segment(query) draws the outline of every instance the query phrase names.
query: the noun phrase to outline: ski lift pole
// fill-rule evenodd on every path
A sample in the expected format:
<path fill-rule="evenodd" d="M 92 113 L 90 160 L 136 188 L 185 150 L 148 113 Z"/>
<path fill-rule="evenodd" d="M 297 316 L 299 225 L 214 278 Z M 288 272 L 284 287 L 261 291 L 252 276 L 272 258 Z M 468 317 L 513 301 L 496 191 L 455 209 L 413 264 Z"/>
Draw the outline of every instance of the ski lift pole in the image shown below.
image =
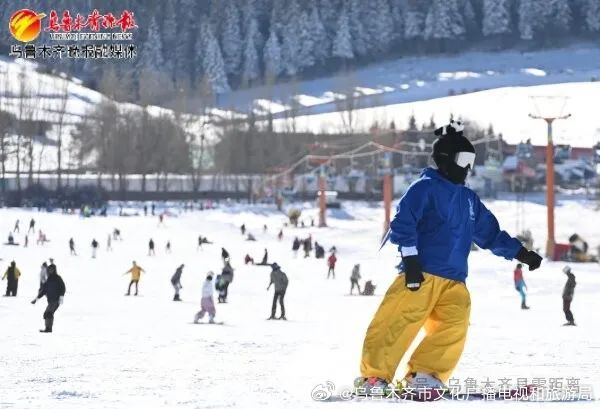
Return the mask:
<path fill-rule="evenodd" d="M 385 236 L 388 230 L 390 225 L 391 215 L 391 205 L 393 194 L 393 179 L 391 161 L 391 152 L 385 152 L 383 156 L 383 191 L 384 213 L 384 217 L 383 236 Z"/>
<path fill-rule="evenodd" d="M 325 166 L 321 164 L 319 172 L 319 227 L 327 227 L 326 220 L 326 201 L 325 192 L 326 188 L 325 175 Z"/>

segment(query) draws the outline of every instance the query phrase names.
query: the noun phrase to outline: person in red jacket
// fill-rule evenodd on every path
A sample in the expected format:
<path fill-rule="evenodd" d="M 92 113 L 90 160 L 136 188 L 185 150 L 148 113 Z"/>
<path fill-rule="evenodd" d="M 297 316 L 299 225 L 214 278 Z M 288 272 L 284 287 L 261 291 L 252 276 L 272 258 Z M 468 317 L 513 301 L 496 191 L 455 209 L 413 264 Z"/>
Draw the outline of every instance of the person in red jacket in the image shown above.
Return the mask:
<path fill-rule="evenodd" d="M 527 289 L 523 276 L 522 267 L 522 263 L 518 263 L 514 271 L 514 281 L 515 289 L 520 293 L 522 302 L 520 307 L 523 309 L 530 309 L 526 304 L 526 294 L 525 289 Z"/>
<path fill-rule="evenodd" d="M 327 279 L 329 279 L 331 275 L 334 280 L 335 278 L 335 265 L 337 261 L 337 259 L 335 253 L 333 253 L 328 257 L 327 261 L 329 269 L 328 270 Z"/>

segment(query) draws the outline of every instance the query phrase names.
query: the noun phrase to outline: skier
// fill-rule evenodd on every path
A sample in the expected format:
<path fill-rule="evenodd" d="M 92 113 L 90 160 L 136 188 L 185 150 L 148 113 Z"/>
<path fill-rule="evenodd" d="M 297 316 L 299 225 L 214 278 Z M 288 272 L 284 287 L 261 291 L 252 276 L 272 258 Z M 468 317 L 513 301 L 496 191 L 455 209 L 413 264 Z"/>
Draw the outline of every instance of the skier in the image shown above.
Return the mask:
<path fill-rule="evenodd" d="M 268 320 L 279 319 L 283 320 L 287 320 L 285 313 L 284 298 L 287 289 L 288 283 L 288 279 L 286 274 L 282 272 L 280 267 L 277 263 L 273 263 L 269 286 L 267 287 L 267 291 L 270 289 L 271 285 L 274 285 L 274 294 L 273 298 L 271 314 Z M 278 300 L 280 305 L 281 313 L 280 317 L 278 318 L 275 317 L 277 304 Z"/>
<path fill-rule="evenodd" d="M 350 295 L 354 294 L 353 293 L 354 287 L 356 286 L 358 290 L 359 295 L 361 292 L 359 281 L 361 279 L 360 270 L 360 264 L 355 264 L 352 270 L 351 276 L 350 278 L 351 284 L 351 288 Z"/>
<path fill-rule="evenodd" d="M 21 276 L 20 270 L 16 266 L 16 262 L 12 261 L 2 278 L 2 280 L 7 279 L 6 297 L 13 296 L 13 297 L 17 295 L 19 277 Z"/>
<path fill-rule="evenodd" d="M 231 265 L 229 261 L 226 261 L 225 265 L 222 271 L 221 276 L 224 282 L 223 288 L 222 301 L 222 302 L 226 303 L 227 302 L 228 292 L 228 288 L 231 283 L 233 280 L 233 276 L 234 270 Z"/>
<path fill-rule="evenodd" d="M 73 238 L 70 238 L 69 243 L 70 255 L 77 255 L 75 250 L 75 246 Z"/>
<path fill-rule="evenodd" d="M 205 313 L 208 313 L 209 317 L 209 323 L 214 323 L 214 318 L 216 314 L 216 311 L 213 298 L 213 285 L 212 281 L 213 275 L 213 271 L 208 271 L 207 276 L 202 288 L 201 309 L 195 316 L 194 323 L 198 323 L 204 316 Z"/>
<path fill-rule="evenodd" d="M 48 266 L 48 277 L 46 281 L 40 289 L 37 296 L 31 303 L 35 304 L 37 300 L 41 298 L 45 295 L 47 299 L 48 305 L 44 312 L 43 317 L 45 321 L 45 329 L 39 331 L 43 333 L 51 333 L 52 331 L 54 319 L 54 314 L 59 307 L 59 306 L 63 304 L 63 300 L 66 290 L 63 279 L 57 273 L 56 267 L 53 263 Z"/>
<path fill-rule="evenodd" d="M 229 254 L 225 248 L 223 246 L 222 248 L 221 255 L 224 265 L 226 265 L 229 260 Z"/>
<path fill-rule="evenodd" d="M 297 253 L 300 248 L 301 244 L 300 239 L 299 241 L 298 237 L 295 237 L 293 242 L 292 249 L 292 250 L 294 254 L 294 258 L 298 257 L 297 256 Z"/>
<path fill-rule="evenodd" d="M 522 264 L 518 263 L 514 272 L 514 279 L 515 289 L 520 293 L 521 297 L 521 308 L 524 309 L 530 309 L 526 304 L 526 294 L 525 290 L 527 287 L 523 277 Z"/>
<path fill-rule="evenodd" d="M 266 248 L 265 248 L 263 257 L 261 261 L 258 265 L 268 265 L 268 252 Z"/>
<path fill-rule="evenodd" d="M 328 280 L 331 275 L 334 280 L 335 278 L 335 266 L 337 261 L 337 257 L 333 251 L 330 256 L 329 256 L 327 260 L 328 268 L 327 278 Z"/>
<path fill-rule="evenodd" d="M 106 251 L 112 251 L 112 238 L 110 234 L 107 237 Z"/>
<path fill-rule="evenodd" d="M 173 300 L 174 301 L 181 301 L 180 297 L 179 290 L 183 288 L 181 284 L 181 276 L 183 271 L 184 265 L 185 264 L 181 264 L 176 270 L 172 277 L 171 278 L 171 283 L 173 286 L 175 290 L 175 294 Z"/>
<path fill-rule="evenodd" d="M 129 296 L 130 294 L 132 284 L 135 284 L 135 290 L 136 290 L 134 295 L 137 296 L 138 294 L 138 285 L 141 275 L 141 273 L 146 271 L 142 268 L 143 267 L 138 266 L 134 260 L 132 263 L 132 267 L 122 275 L 126 275 L 130 273 L 131 273 L 131 280 L 128 287 L 128 292 L 127 290 L 126 296 Z"/>
<path fill-rule="evenodd" d="M 31 230 L 34 234 L 35 232 L 35 221 L 32 217 L 31 221 L 30 219 L 29 228 L 27 233 L 28 235 Z"/>
<path fill-rule="evenodd" d="M 244 236 L 246 232 L 246 228 L 245 224 L 242 224 L 240 228 L 242 236 Z"/>
<path fill-rule="evenodd" d="M 155 245 L 153 240 L 152 237 L 149 241 L 148 246 L 148 256 L 152 256 L 155 255 L 155 251 L 154 249 Z"/>
<path fill-rule="evenodd" d="M 532 271 L 540 266 L 542 259 L 537 253 L 525 249 L 518 240 L 501 231 L 495 216 L 488 210 L 475 193 L 464 185 L 468 173 L 475 164 L 475 148 L 464 135 L 462 122 L 451 121 L 449 125 L 436 129 L 435 134 L 438 138 L 433 145 L 433 159 L 437 167 L 425 169 L 418 180 L 411 185 L 401 199 L 387 236 L 392 243 L 397 245 L 402 257 L 399 275 L 388 290 L 368 328 L 364 341 L 360 368 L 361 376 L 354 384 L 368 395 L 375 388 L 385 388 L 390 383 L 400 361 L 423 326 L 427 333 L 408 361 L 409 370 L 404 379 L 405 387 L 434 389 L 443 388 L 458 362 L 465 343 L 470 313 L 470 296 L 465 284 L 468 269 L 467 260 L 472 242 L 483 248 L 509 260 L 516 258 Z"/>
<path fill-rule="evenodd" d="M 570 309 L 574 294 L 574 290 L 576 285 L 575 275 L 571 272 L 571 268 L 568 266 L 563 267 L 563 273 L 567 275 L 567 281 L 565 284 L 562 295 L 563 301 L 563 309 L 567 323 L 563 324 L 566 326 L 575 326 L 574 317 Z"/>
<path fill-rule="evenodd" d="M 171 253 L 171 245 L 170 241 L 167 241 L 166 246 L 165 252 L 168 254 Z"/>
<path fill-rule="evenodd" d="M 98 245 L 98 242 L 95 240 L 97 239 L 93 239 L 91 243 L 92 251 L 92 258 L 96 258 L 96 255 L 99 243 Z"/>
<path fill-rule="evenodd" d="M 14 229 L 13 232 L 15 233 L 19 233 L 20 231 L 20 221 L 18 218 L 15 223 Z"/>

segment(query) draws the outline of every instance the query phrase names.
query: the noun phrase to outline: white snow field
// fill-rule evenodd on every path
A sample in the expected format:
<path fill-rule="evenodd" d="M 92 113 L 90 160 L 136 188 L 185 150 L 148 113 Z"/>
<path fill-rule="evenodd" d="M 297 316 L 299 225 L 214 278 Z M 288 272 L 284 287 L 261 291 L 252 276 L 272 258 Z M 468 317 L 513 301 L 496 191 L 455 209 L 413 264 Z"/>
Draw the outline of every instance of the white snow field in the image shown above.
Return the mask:
<path fill-rule="evenodd" d="M 329 214 L 329 228 L 285 229 L 282 243 L 275 238 L 286 217 L 269 207 L 233 205 L 216 210 L 174 214 L 160 227 L 156 216 L 83 218 L 73 215 L 9 209 L 0 209 L 0 235 L 7 236 L 17 218 L 21 220 L 21 233 L 15 236 L 21 244 L 31 216 L 51 241 L 42 248 L 31 234 L 28 248 L 0 246 L 2 271 L 14 259 L 23 273 L 17 298 L 0 297 L 0 408 L 322 408 L 384 405 L 391 402 L 315 402 L 310 396 L 315 385 L 334 382 L 337 394 L 357 376 L 364 333 L 388 285 L 396 278 L 397 253 L 390 244 L 378 253 L 383 217 L 382 204 L 345 203 L 343 209 Z M 581 384 L 600 388 L 600 331 L 597 320 L 600 309 L 600 268 L 598 264 L 572 264 L 578 282 L 572 307 L 578 327 L 563 327 L 561 293 L 565 278 L 561 271 L 565 262 L 545 262 L 537 272 L 525 272 L 531 310 L 523 312 L 512 282 L 513 263 L 480 251 L 471 254 L 468 284 L 472 298 L 471 324 L 464 354 L 454 375 L 462 384 L 469 376 L 480 382 L 502 378 L 545 378 L 578 378 Z M 200 290 L 207 270 L 220 271 L 220 246 L 228 248 L 236 270 L 227 305 L 217 304 L 217 319 L 225 325 L 192 325 L 192 318 L 199 308 Z M 52 256 L 68 288 L 63 306 L 57 311 L 53 334 L 40 334 L 45 299 L 32 306 L 30 302 L 37 292 L 39 265 Z M 557 240 L 564 241 L 575 230 L 594 247 L 600 244 L 599 215 L 595 202 L 563 201 L 557 209 Z M 243 265 L 242 259 L 247 252 L 259 259 L 265 246 L 291 279 L 286 298 L 288 321 L 268 321 L 273 291 L 267 292 L 270 268 Z M 295 234 L 304 237 L 310 234 L 327 248 L 337 245 L 339 262 L 336 279 L 327 281 L 325 260 L 293 258 L 290 245 Z M 533 230 L 536 245 L 543 247 L 546 212 L 542 205 L 526 202 L 524 226 Z M 378 286 L 374 297 L 348 296 L 352 264 L 361 263 L 363 280 L 372 279 Z M 487 203 L 508 231 L 515 234 L 515 202 L 500 200 Z M 124 297 L 129 278 L 123 275 L 134 259 L 147 271 L 142 277 L 139 297 Z M 174 303 L 170 277 L 179 263 L 184 263 L 182 303 Z M 437 406 L 505 407 L 505 402 L 436 402 Z M 116 227 L 121 229 L 123 241 L 113 243 L 114 252 L 105 251 L 106 236 Z M 200 233 L 216 243 L 197 252 L 195 243 Z M 238 228 L 243 222 L 259 241 L 245 242 Z M 90 242 L 95 237 L 102 245 L 97 259 L 92 259 Z M 151 236 L 157 244 L 157 256 L 147 257 L 147 242 Z M 79 256 L 69 256 L 67 241 L 73 236 Z M 552 403 L 519 403 L 520 407 L 554 407 Z M 318 213 L 307 205 L 302 216 L 308 221 Z M 597 407 L 597 402 L 581 401 L 576 407 Z M 171 240 L 173 254 L 164 254 L 165 241 Z M 265 222 L 270 230 L 261 232 Z"/>

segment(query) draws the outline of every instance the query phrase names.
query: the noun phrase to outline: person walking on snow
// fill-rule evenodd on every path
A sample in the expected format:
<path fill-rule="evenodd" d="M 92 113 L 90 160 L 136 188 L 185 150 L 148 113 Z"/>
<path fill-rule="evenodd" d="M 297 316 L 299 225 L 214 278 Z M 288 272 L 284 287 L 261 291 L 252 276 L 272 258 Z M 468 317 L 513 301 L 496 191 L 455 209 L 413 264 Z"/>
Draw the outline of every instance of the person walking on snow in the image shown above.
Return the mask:
<path fill-rule="evenodd" d="M 76 256 L 75 244 L 73 238 L 71 237 L 69 241 L 69 243 L 70 255 L 74 255 Z"/>
<path fill-rule="evenodd" d="M 209 323 L 214 323 L 214 318 L 216 314 L 215 304 L 213 298 L 213 272 L 209 271 L 206 278 L 202 288 L 201 310 L 197 312 L 194 319 L 194 323 L 198 323 L 202 319 L 207 312 L 209 316 Z"/>
<path fill-rule="evenodd" d="M 567 275 L 567 281 L 565 284 L 562 295 L 563 301 L 563 310 L 565 317 L 567 321 L 566 326 L 575 326 L 574 317 L 570 309 L 574 294 L 574 290 L 576 285 L 575 275 L 571 272 L 571 268 L 568 266 L 563 267 L 563 273 Z"/>
<path fill-rule="evenodd" d="M 297 256 L 298 250 L 300 249 L 301 243 L 297 236 L 296 238 L 295 236 L 293 243 L 292 248 L 294 254 L 294 258 L 298 257 Z"/>
<path fill-rule="evenodd" d="M 31 230 L 34 234 L 35 232 L 35 220 L 32 218 L 30 221 L 29 228 L 27 233 L 28 235 Z"/>
<path fill-rule="evenodd" d="M 21 275 L 20 270 L 16 266 L 16 262 L 12 261 L 6 271 L 1 280 L 7 279 L 6 297 L 13 296 L 14 298 L 17 294 L 18 286 L 18 282 Z"/>
<path fill-rule="evenodd" d="M 63 280 L 57 273 L 56 267 L 53 263 L 48 266 L 48 277 L 46 281 L 40 289 L 37 296 L 31 303 L 34 304 L 45 295 L 47 299 L 48 305 L 44 312 L 43 317 L 45 321 L 45 329 L 39 331 L 43 333 L 51 333 L 53 329 L 54 315 L 57 310 L 63 303 L 64 296 L 66 291 L 65 285 Z"/>
<path fill-rule="evenodd" d="M 181 284 L 181 276 L 183 271 L 184 265 L 184 263 L 177 268 L 175 272 L 171 278 L 171 283 L 173 286 L 175 290 L 175 294 L 173 300 L 174 301 L 181 301 L 179 291 L 183 288 Z"/>
<path fill-rule="evenodd" d="M 357 287 L 359 296 L 361 292 L 359 281 L 361 279 L 360 270 L 360 264 L 355 264 L 352 270 L 351 276 L 350 279 L 351 283 L 351 287 L 350 296 L 351 294 L 352 296 L 355 285 Z"/>
<path fill-rule="evenodd" d="M 142 268 L 143 267 L 138 266 L 134 260 L 132 263 L 132 267 L 122 275 L 126 275 L 130 273 L 131 273 L 131 280 L 128 287 L 128 292 L 127 290 L 126 296 L 129 296 L 131 291 L 131 287 L 134 283 L 135 285 L 135 294 L 133 295 L 137 296 L 138 294 L 138 286 L 141 275 L 141 273 L 146 271 Z"/>
<path fill-rule="evenodd" d="M 155 251 L 154 249 L 155 245 L 153 240 L 152 237 L 149 241 L 148 246 L 148 256 L 152 256 L 155 255 Z"/>
<path fill-rule="evenodd" d="M 91 243 L 92 251 L 92 258 L 96 258 L 96 255 L 99 243 L 98 245 L 98 242 L 95 240 L 97 239 L 93 239 Z"/>
<path fill-rule="evenodd" d="M 328 268 L 327 279 L 331 278 L 329 277 L 331 276 L 334 280 L 335 278 L 335 266 L 337 261 L 337 257 L 333 251 L 330 256 L 329 256 L 327 260 Z"/>
<path fill-rule="evenodd" d="M 537 269 L 543 260 L 538 254 L 523 247 L 519 241 L 500 229 L 497 219 L 485 206 L 474 191 L 465 186 L 465 179 L 475 163 L 475 148 L 463 134 L 462 122 L 451 121 L 449 125 L 436 129 L 435 134 L 438 138 L 433 145 L 433 159 L 437 168 L 426 168 L 416 182 L 411 184 L 399 202 L 396 213 L 385 239 L 398 246 L 402 259 L 397 277 L 386 293 L 366 332 L 360 367 L 361 377 L 356 379 L 355 386 L 368 395 L 375 388 L 386 388 L 391 381 L 401 360 L 423 326 L 426 334 L 408 361 L 408 371 L 404 379 L 405 387 L 443 388 L 460 359 L 466 339 L 471 305 L 469 293 L 465 284 L 468 271 L 467 259 L 473 242 L 483 249 L 489 249 L 496 255 L 509 260 L 516 259 L 529 266 L 530 271 Z"/>
<path fill-rule="evenodd" d="M 288 283 L 288 279 L 286 274 L 282 272 L 280 267 L 277 263 L 273 263 L 271 267 L 272 267 L 272 271 L 270 277 L 270 282 L 267 291 L 270 289 L 271 285 L 274 285 L 274 294 L 273 298 L 271 314 L 268 320 L 278 319 L 283 320 L 287 320 L 285 313 L 284 298 L 287 289 Z M 281 314 L 279 318 L 276 318 L 276 313 L 277 301 L 280 304 Z"/>
<path fill-rule="evenodd" d="M 20 221 L 18 218 L 15 223 L 14 229 L 13 232 L 15 233 L 19 233 L 20 231 Z"/>
<path fill-rule="evenodd" d="M 522 264 L 518 263 L 514 272 L 514 279 L 515 289 L 520 293 L 521 297 L 521 308 L 524 309 L 530 309 L 526 304 L 526 294 L 525 290 L 527 287 L 523 277 Z"/>

